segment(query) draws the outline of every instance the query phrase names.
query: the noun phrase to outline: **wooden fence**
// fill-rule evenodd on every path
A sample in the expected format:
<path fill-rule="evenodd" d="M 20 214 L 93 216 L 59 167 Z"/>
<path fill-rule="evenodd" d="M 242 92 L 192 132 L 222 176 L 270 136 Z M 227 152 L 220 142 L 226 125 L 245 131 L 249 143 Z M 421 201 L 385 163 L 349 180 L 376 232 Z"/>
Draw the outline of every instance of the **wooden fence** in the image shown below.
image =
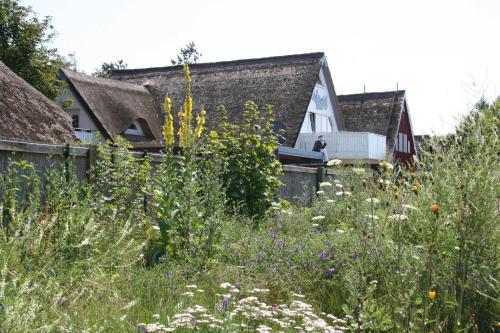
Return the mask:
<path fill-rule="evenodd" d="M 6 171 L 10 162 L 23 160 L 31 163 L 38 172 L 43 184 L 48 169 L 59 168 L 67 163 L 71 167 L 70 172 L 74 174 L 78 179 L 83 180 L 87 179 L 88 173 L 96 155 L 96 151 L 95 147 L 39 144 L 4 140 L 0 140 L 0 175 L 3 175 Z M 327 180 L 340 176 L 340 173 L 320 167 L 319 168 L 284 165 L 281 179 L 283 185 L 280 189 L 280 193 L 281 197 L 296 204 L 303 205 L 309 204 L 314 194 L 318 189 L 318 183 Z M 161 161 L 161 154 L 153 153 L 148 154 L 153 166 Z M 143 158 L 145 154 L 142 152 L 130 152 L 138 159 Z"/>

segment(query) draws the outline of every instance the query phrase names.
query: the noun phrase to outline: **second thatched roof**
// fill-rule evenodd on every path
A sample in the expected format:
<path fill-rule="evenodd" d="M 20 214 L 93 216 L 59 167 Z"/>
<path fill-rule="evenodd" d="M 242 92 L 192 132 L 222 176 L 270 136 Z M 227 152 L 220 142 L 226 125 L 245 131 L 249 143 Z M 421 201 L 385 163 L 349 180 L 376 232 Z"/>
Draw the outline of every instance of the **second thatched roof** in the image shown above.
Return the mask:
<path fill-rule="evenodd" d="M 243 106 L 247 100 L 252 100 L 263 109 L 266 104 L 272 104 L 277 127 L 285 130 L 286 146 L 293 146 L 298 135 L 320 72 L 322 68 L 327 71 L 327 79 L 333 91 L 333 85 L 323 52 L 304 54 L 283 56 L 267 58 L 251 59 L 212 63 L 194 64 L 190 65 L 192 83 L 191 91 L 195 105 L 195 110 L 204 105 L 207 112 L 207 128 L 214 128 L 216 124 L 214 115 L 218 106 L 222 104 L 226 107 L 230 121 L 237 124 L 242 120 Z M 127 82 L 144 86 L 151 92 L 154 97 L 156 105 L 161 106 L 166 95 L 172 99 L 172 106 L 175 116 L 183 101 L 185 92 L 184 74 L 182 66 L 170 66 L 168 67 L 139 69 L 117 70 L 112 72 L 111 79 Z M 336 96 L 331 96 L 332 103 L 336 103 Z M 160 116 L 163 122 L 164 117 L 161 111 Z"/>
<path fill-rule="evenodd" d="M 397 135 L 402 114 L 405 109 L 405 90 L 398 91 L 378 92 L 344 95 L 338 95 L 339 101 L 346 131 L 361 132 L 370 132 L 386 136 L 388 151 L 393 151 Z"/>
<path fill-rule="evenodd" d="M 138 141 L 135 140 L 130 143 L 136 148 L 158 148 L 162 146 L 162 138 L 161 131 L 162 121 L 159 117 L 159 112 L 158 107 L 149 91 L 142 86 L 120 81 L 94 77 L 66 69 L 62 69 L 63 78 L 67 81 L 70 87 L 80 101 L 88 110 L 100 128 L 103 135 L 108 139 L 112 139 L 123 134 L 131 125 L 134 121 L 140 123 L 145 135 L 145 139 Z"/>

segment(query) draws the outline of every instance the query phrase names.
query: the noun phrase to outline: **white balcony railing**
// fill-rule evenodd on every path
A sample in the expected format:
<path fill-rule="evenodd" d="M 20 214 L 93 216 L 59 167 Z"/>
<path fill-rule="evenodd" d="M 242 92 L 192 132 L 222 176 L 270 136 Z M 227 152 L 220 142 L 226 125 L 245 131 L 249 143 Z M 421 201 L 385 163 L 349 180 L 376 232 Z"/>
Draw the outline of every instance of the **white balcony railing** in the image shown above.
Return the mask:
<path fill-rule="evenodd" d="M 97 139 L 96 135 L 97 131 L 93 130 L 88 130 L 77 128 L 72 129 L 74 130 L 75 135 L 82 143 L 95 145 L 97 143 Z"/>
<path fill-rule="evenodd" d="M 339 132 L 317 133 L 300 133 L 294 148 L 312 151 L 315 142 L 318 138 L 318 135 L 322 135 L 327 144 L 326 149 L 329 159 L 339 159 L 356 161 L 371 160 L 382 160 L 386 158 L 386 136 L 365 132 Z"/>

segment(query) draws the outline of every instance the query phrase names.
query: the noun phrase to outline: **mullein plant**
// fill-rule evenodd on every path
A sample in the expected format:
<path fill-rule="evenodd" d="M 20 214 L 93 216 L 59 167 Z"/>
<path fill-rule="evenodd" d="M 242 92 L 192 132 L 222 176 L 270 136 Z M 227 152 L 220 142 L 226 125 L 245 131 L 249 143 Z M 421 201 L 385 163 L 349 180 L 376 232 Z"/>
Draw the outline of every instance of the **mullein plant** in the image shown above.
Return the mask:
<path fill-rule="evenodd" d="M 178 119 L 177 142 L 175 137 L 174 118 L 172 114 L 172 103 L 168 95 L 164 101 L 165 121 L 163 132 L 165 147 L 164 155 L 165 159 L 158 173 L 157 182 L 156 200 L 158 205 L 157 214 L 157 219 L 160 232 L 160 237 L 150 239 L 148 254 L 153 262 L 158 258 L 165 255 L 169 258 L 182 259 L 204 262 L 205 255 L 210 256 L 217 240 L 217 228 L 211 225 L 219 221 L 213 217 L 218 216 L 223 212 L 224 200 L 220 194 L 225 192 L 218 184 L 218 171 L 216 159 L 212 158 L 208 161 L 204 161 L 202 154 L 203 136 L 206 112 L 202 106 L 195 119 L 193 119 L 193 101 L 191 95 L 191 82 L 189 66 L 185 64 L 184 69 L 186 90 L 183 104 L 177 115 Z M 179 155 L 174 155 L 174 148 L 177 144 Z M 217 204 L 212 203 L 215 197 Z M 192 121 L 196 123 L 193 129 Z"/>

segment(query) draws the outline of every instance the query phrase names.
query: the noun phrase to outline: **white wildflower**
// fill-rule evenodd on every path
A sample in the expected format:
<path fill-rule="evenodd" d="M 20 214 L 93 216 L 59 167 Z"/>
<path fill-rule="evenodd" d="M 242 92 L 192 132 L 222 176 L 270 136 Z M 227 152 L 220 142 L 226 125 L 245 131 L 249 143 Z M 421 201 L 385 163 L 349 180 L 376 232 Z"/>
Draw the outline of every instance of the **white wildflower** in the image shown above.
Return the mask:
<path fill-rule="evenodd" d="M 371 215 L 372 214 L 368 215 L 365 215 L 365 217 L 366 217 L 373 220 L 378 220 L 379 218 L 379 217 L 375 215 Z"/>
<path fill-rule="evenodd" d="M 152 226 L 151 228 L 156 231 L 160 231 L 160 227 L 156 225 Z"/>
<path fill-rule="evenodd" d="M 365 200 L 366 202 L 370 203 L 377 204 L 379 203 L 379 199 L 375 198 L 369 198 Z"/>
<path fill-rule="evenodd" d="M 316 216 L 310 219 L 313 221 L 319 221 L 325 219 L 325 216 L 319 215 L 320 216 Z"/>
<path fill-rule="evenodd" d="M 333 159 L 327 162 L 327 166 L 337 166 L 341 164 L 342 162 L 341 160 L 337 159 Z"/>
<path fill-rule="evenodd" d="M 319 227 L 319 224 L 315 223 L 311 224 L 312 227 Z"/>
<path fill-rule="evenodd" d="M 331 199 L 326 200 L 327 203 L 334 203 L 335 201 Z"/>
<path fill-rule="evenodd" d="M 266 293 L 270 292 L 270 290 L 265 288 L 261 289 L 257 288 L 254 288 L 250 291 L 253 293 Z"/>
<path fill-rule="evenodd" d="M 361 176 L 365 174 L 365 169 L 363 168 L 353 168 L 352 170 L 355 175 Z"/>
<path fill-rule="evenodd" d="M 221 282 L 220 287 L 224 289 L 233 288 L 232 284 L 225 282 L 223 283 L 222 284 Z"/>
<path fill-rule="evenodd" d="M 194 297 L 194 293 L 192 292 L 185 292 L 181 295 L 189 297 Z"/>
<path fill-rule="evenodd" d="M 397 220 L 406 220 L 408 217 L 406 215 L 402 214 L 396 214 L 389 216 L 390 219 Z"/>
<path fill-rule="evenodd" d="M 328 188 L 332 187 L 332 184 L 330 182 L 326 181 L 327 182 L 322 182 L 319 184 L 320 188 Z"/>
<path fill-rule="evenodd" d="M 79 247 L 80 247 L 84 246 L 89 245 L 90 241 L 89 243 L 89 238 L 85 238 L 80 244 Z"/>
<path fill-rule="evenodd" d="M 342 191 L 334 193 L 338 196 L 350 196 L 352 193 L 348 191 Z"/>
<path fill-rule="evenodd" d="M 417 210 L 417 207 L 416 207 L 412 205 L 407 204 L 403 204 L 402 207 L 403 208 L 409 210 Z"/>
<path fill-rule="evenodd" d="M 185 288 L 188 289 L 197 289 L 198 287 L 197 286 L 193 284 L 194 285 L 186 285 Z"/>
<path fill-rule="evenodd" d="M 325 192 L 322 190 L 318 191 L 315 193 L 318 195 L 323 195 Z"/>

